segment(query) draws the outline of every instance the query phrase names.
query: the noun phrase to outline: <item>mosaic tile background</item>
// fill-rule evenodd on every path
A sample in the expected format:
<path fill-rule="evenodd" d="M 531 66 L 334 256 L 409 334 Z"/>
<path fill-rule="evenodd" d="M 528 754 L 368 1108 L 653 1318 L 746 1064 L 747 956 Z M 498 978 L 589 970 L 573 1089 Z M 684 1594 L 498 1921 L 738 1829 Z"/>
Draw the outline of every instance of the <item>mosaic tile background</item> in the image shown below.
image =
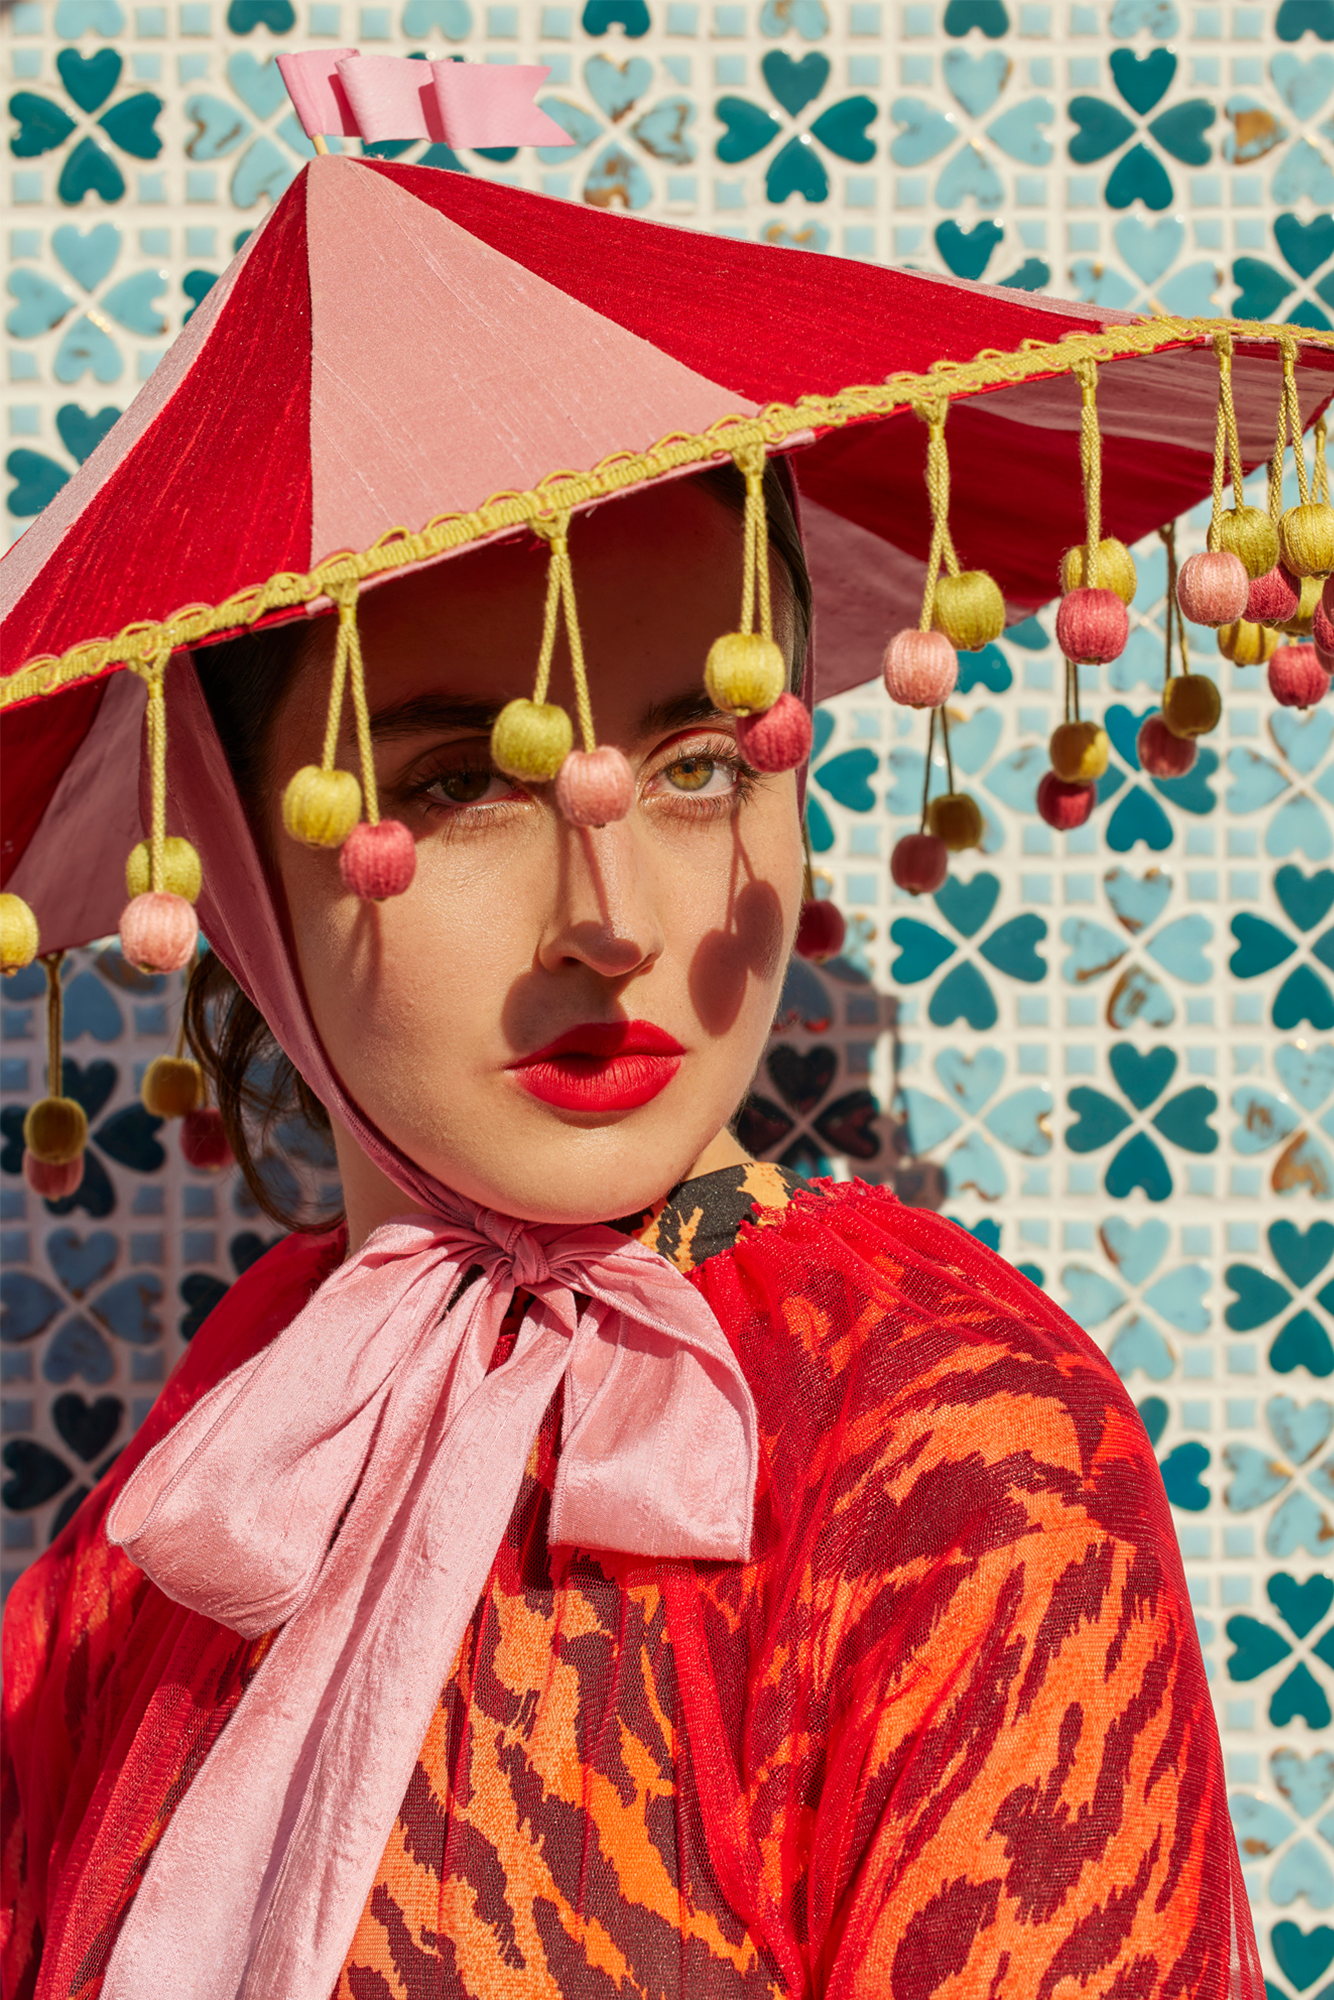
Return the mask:
<path fill-rule="evenodd" d="M 1274 1996 L 1334 2000 L 1334 1092 L 1334 714 L 1274 714 L 1255 672 L 1227 667 L 1198 633 L 1195 662 L 1224 677 L 1225 720 L 1188 778 L 1161 784 L 1137 771 L 1133 740 L 1161 679 L 1163 555 L 1155 540 L 1137 550 L 1141 582 L 1127 654 L 1083 683 L 1115 750 L 1091 825 L 1061 838 L 1037 820 L 1033 796 L 1058 708 L 1058 661 L 1045 615 L 969 661 L 955 699 L 954 758 L 987 812 L 987 840 L 935 898 L 914 904 L 891 889 L 885 862 L 920 798 L 924 725 L 864 689 L 827 704 L 820 718 L 809 822 L 820 883 L 852 920 L 845 955 L 821 970 L 796 963 L 746 1121 L 751 1143 L 808 1171 L 860 1172 L 953 1214 L 1055 1293 L 1104 1346 L 1140 1406 L 1173 1504 L 1227 1751 L 1234 1813 Z M 552 65 L 543 100 L 575 149 L 455 157 L 421 145 L 377 149 L 695 227 L 1147 309 L 1334 323 L 1334 0 L 1179 6 L 1175 0 L 718 0 L 520 1 L 20 0 L 3 14 L 10 93 L 7 533 L 20 533 L 124 408 L 232 252 L 307 156 L 271 59 L 276 48 L 339 44 Z M 111 949 L 75 954 L 68 967 L 66 1087 L 86 1103 L 94 1135 L 85 1187 L 50 1211 L 26 1194 L 17 1170 L 23 1109 L 40 1088 L 42 1006 L 35 977 L 4 987 L 1 1158 L 4 1584 L 47 1541 L 143 1414 L 195 1324 L 270 1235 L 232 1178 L 193 1173 L 136 1097 L 143 1066 L 174 1039 L 180 982 L 140 978 Z"/>

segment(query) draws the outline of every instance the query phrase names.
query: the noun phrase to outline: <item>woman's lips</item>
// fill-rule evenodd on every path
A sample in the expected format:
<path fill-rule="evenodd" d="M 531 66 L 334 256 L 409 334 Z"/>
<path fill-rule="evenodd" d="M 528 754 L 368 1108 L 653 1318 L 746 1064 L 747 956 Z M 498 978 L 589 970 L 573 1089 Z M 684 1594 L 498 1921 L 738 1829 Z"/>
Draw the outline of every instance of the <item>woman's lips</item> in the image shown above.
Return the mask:
<path fill-rule="evenodd" d="M 587 1024 L 571 1029 L 537 1051 L 508 1066 L 511 1072 L 528 1094 L 560 1110 L 601 1113 L 629 1110 L 650 1102 L 674 1079 L 685 1051 L 680 1042 L 652 1023 L 637 1021 Z"/>

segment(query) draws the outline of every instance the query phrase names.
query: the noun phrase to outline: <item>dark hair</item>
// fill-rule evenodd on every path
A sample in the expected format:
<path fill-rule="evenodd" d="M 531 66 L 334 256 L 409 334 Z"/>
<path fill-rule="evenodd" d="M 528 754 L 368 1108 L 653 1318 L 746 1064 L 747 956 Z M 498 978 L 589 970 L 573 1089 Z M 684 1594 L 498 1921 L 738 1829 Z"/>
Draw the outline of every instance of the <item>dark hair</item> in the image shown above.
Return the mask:
<path fill-rule="evenodd" d="M 290 1151 L 294 1128 L 311 1127 L 315 1153 L 328 1144 L 331 1128 L 327 1111 L 279 1047 L 264 1017 L 211 950 L 196 964 L 186 995 L 185 1020 L 189 1045 L 208 1076 L 238 1165 L 258 1208 L 286 1229 L 324 1230 L 337 1218 L 293 1201 L 289 1175 L 274 1172 L 274 1142 Z M 304 657 L 312 632 L 310 621 L 298 619 L 284 625 L 243 634 L 195 653 L 194 666 L 246 812 L 261 841 L 271 780 L 268 759 L 272 719 Z M 779 558 L 791 596 L 794 624 L 792 683 L 798 689 L 804 680 L 813 594 L 792 500 L 791 476 L 784 460 L 770 460 L 765 469 L 764 488 L 770 550 Z M 736 514 L 745 508 L 743 475 L 730 463 L 695 475 L 696 481 Z"/>

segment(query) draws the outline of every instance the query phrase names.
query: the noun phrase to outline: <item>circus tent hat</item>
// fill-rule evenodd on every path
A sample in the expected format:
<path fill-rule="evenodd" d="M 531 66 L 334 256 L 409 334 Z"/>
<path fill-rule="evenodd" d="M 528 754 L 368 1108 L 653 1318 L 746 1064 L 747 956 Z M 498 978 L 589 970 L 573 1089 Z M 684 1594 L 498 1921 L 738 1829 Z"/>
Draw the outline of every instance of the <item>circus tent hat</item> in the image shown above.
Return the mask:
<path fill-rule="evenodd" d="M 502 767 L 536 783 L 552 780 L 566 817 L 595 825 L 627 808 L 615 753 L 596 746 L 571 586 L 581 510 L 731 459 L 747 479 L 747 522 L 737 625 L 710 653 L 705 680 L 762 769 L 792 768 L 810 743 L 769 636 L 762 472 L 771 455 L 790 459 L 813 578 L 820 697 L 886 673 L 891 695 L 935 712 L 953 685 L 955 649 L 984 643 L 1055 595 L 1063 551 L 1086 562 L 1065 601 L 1116 597 L 1116 551 L 1220 487 L 1224 386 L 1236 478 L 1273 453 L 1276 401 L 1295 442 L 1334 389 L 1334 335 L 1219 321 L 1146 320 L 984 286 L 707 236 L 541 197 L 452 172 L 327 153 L 307 166 L 210 292 L 126 414 L 10 553 L 1 569 L 6 767 L 1 958 L 8 969 L 48 952 L 113 931 L 125 901 L 125 853 L 148 834 L 137 862 L 141 923 L 121 936 L 134 962 L 169 970 L 192 952 L 190 857 L 175 856 L 164 822 L 165 678 L 172 657 L 248 628 L 338 611 L 327 755 L 288 784 L 284 819 L 297 838 L 349 849 L 345 880 L 374 898 L 395 892 L 409 863 L 379 819 L 369 764 L 360 779 L 332 765 L 344 691 L 360 703 L 359 592 L 507 535 L 538 542 L 549 576 L 533 700 L 509 704 L 493 740 Z M 547 684 L 563 632 L 575 681 L 583 747 Z M 141 822 L 138 766 L 145 703 L 152 778 Z"/>

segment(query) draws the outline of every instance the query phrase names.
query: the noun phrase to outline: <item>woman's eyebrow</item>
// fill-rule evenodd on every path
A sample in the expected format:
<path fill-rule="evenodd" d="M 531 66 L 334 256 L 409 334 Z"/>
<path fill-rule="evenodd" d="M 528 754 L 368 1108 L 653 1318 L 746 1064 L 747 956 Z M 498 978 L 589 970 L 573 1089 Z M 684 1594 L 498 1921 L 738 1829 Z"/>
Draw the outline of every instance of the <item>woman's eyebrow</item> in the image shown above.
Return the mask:
<path fill-rule="evenodd" d="M 371 734 L 377 739 L 387 740 L 437 731 L 467 729 L 489 732 L 504 704 L 502 700 L 491 701 L 465 698 L 438 691 L 412 697 L 372 712 L 370 719 Z"/>
<path fill-rule="evenodd" d="M 652 704 L 642 712 L 637 725 L 637 732 L 641 739 L 679 729 L 701 722 L 728 720 L 702 687 L 696 687 L 669 700 Z"/>

